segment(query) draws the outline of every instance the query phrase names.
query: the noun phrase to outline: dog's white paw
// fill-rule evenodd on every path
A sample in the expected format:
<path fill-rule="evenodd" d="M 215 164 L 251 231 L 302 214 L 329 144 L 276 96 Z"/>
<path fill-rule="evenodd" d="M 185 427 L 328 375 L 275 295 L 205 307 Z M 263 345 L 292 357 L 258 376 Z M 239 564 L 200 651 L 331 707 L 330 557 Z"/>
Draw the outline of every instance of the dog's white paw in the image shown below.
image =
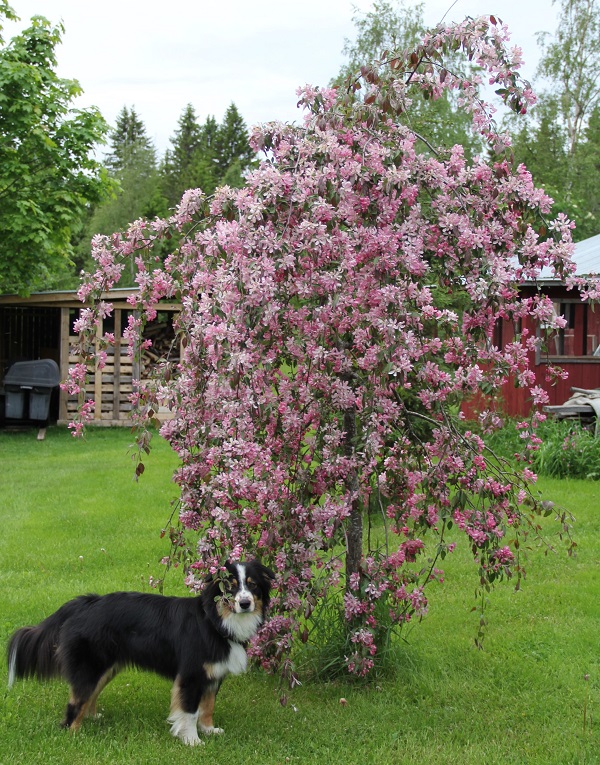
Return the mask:
<path fill-rule="evenodd" d="M 218 727 L 208 726 L 202 726 L 201 724 L 200 728 L 203 733 L 209 735 L 219 735 L 224 733 L 224 729 Z"/>
<path fill-rule="evenodd" d="M 186 745 L 191 746 L 195 746 L 204 745 L 204 741 L 197 735 L 189 734 L 181 734 L 178 736 L 179 740 Z"/>
<path fill-rule="evenodd" d="M 195 746 L 205 744 L 198 735 L 197 724 L 198 713 L 193 714 L 177 711 L 172 714 L 169 718 L 171 725 L 171 734 L 176 737 L 185 744 L 189 746 Z"/>

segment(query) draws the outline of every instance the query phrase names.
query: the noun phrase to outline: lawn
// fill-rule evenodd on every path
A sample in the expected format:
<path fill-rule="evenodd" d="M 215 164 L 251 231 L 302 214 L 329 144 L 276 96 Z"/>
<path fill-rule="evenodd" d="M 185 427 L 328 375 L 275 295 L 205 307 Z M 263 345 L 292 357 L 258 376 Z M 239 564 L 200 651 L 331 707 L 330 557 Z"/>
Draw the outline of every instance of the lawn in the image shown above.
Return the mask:
<path fill-rule="evenodd" d="M 193 751 L 171 738 L 166 722 L 171 684 L 147 673 L 124 671 L 100 696 L 101 718 L 87 721 L 75 736 L 58 728 L 68 693 L 63 682 L 18 681 L 10 692 L 1 683 L 0 765 L 66 765 L 209 762 L 213 765 L 239 763 L 317 765 L 459 764 L 600 764 L 600 725 L 590 721 L 598 713 L 600 693 L 600 482 L 541 480 L 543 494 L 576 514 L 577 557 L 531 551 L 527 579 L 520 593 L 503 584 L 491 595 L 484 651 L 475 650 L 476 617 L 471 611 L 476 580 L 466 553 L 459 551 L 445 560 L 445 584 L 430 590 L 430 614 L 397 646 L 395 668 L 366 687 L 346 682 L 319 684 L 309 682 L 291 692 L 287 706 L 280 705 L 277 679 L 257 672 L 226 680 L 217 702 L 214 721 L 227 732 Z M 157 439 L 142 479 L 136 484 L 128 448 L 133 438 L 126 430 L 92 430 L 85 441 L 75 441 L 66 431 L 50 427 L 45 441 L 37 442 L 34 431 L 0 434 L 0 636 L 3 648 L 0 673 L 6 679 L 5 644 L 14 628 L 39 621 L 65 601 L 82 592 L 148 588 L 148 577 L 161 575 L 160 558 L 167 553 L 167 543 L 159 534 L 168 520 L 177 491 L 170 478 L 176 462 L 167 445 Z M 179 594 L 185 591 L 175 570 L 167 579 L 165 593 Z"/>

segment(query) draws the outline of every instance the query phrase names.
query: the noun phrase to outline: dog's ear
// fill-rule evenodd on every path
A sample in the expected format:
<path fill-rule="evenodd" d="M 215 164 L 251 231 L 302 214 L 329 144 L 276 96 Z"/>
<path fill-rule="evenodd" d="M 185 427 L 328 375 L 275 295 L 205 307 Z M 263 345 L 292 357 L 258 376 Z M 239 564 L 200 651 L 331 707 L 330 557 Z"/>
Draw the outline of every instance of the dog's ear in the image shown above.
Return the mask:
<path fill-rule="evenodd" d="M 259 570 L 262 575 L 267 579 L 270 580 L 270 583 L 274 581 L 275 577 L 275 573 L 257 559 L 252 562 Z"/>

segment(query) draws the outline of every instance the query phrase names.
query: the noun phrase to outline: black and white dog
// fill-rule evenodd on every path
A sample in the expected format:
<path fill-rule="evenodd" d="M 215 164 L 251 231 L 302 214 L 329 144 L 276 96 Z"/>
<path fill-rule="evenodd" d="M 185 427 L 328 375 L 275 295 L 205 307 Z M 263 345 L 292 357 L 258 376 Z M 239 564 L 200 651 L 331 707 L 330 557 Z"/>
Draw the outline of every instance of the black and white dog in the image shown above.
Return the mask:
<path fill-rule="evenodd" d="M 247 666 L 246 642 L 253 637 L 264 620 L 274 573 L 257 561 L 228 564 L 222 576 L 210 577 L 201 596 L 189 598 L 130 592 L 82 596 L 68 602 L 37 626 L 19 629 L 11 637 L 8 648 L 9 688 L 16 678 L 35 676 L 40 679 L 61 676 L 70 684 L 70 696 L 62 726 L 77 730 L 85 715 L 95 715 L 96 700 L 105 686 L 123 667 L 132 666 L 153 671 L 174 681 L 169 719 L 172 734 L 191 746 L 202 742 L 198 735 L 198 729 L 207 734 L 223 732 L 212 724 L 215 698 L 225 675 L 243 673 Z"/>

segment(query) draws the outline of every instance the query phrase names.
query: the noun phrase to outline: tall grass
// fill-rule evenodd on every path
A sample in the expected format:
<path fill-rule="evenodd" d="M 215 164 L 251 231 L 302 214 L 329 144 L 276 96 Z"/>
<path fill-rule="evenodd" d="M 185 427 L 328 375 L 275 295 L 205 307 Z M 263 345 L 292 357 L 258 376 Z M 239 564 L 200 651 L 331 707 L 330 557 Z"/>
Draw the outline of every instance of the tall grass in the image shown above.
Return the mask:
<path fill-rule="evenodd" d="M 289 694 L 283 706 L 278 680 L 257 671 L 225 681 L 216 703 L 215 720 L 227 733 L 208 740 L 202 751 L 192 751 L 170 737 L 167 724 L 170 684 L 159 677 L 131 670 L 122 673 L 100 696 L 101 718 L 86 721 L 77 736 L 58 728 L 68 691 L 62 682 L 18 682 L 11 691 L 0 689 L 0 765 L 91 765 L 145 763 L 172 765 L 194 762 L 317 765 L 453 765 L 518 765 L 591 765 L 599 762 L 598 707 L 600 683 L 598 628 L 600 621 L 600 482 L 543 480 L 539 484 L 545 495 L 576 514 L 577 558 L 531 550 L 527 580 L 519 593 L 504 585 L 491 595 L 484 652 L 474 649 L 477 615 L 472 613 L 474 584 L 469 552 L 461 549 L 445 560 L 445 584 L 430 589 L 430 615 L 414 626 L 392 650 L 394 659 L 372 684 L 361 686 L 342 679 L 325 683 L 307 682 Z M 3 646 L 15 628 L 39 621 L 66 600 L 81 592 L 147 588 L 148 575 L 159 576 L 167 542 L 159 537 L 176 492 L 170 478 L 176 462 L 166 444 L 158 441 L 139 484 L 132 479 L 134 466 L 126 456 L 131 437 L 124 431 L 92 431 L 82 444 L 60 429 L 50 429 L 45 442 L 36 442 L 34 432 L 0 435 L 0 518 L 0 636 Z M 165 584 L 166 594 L 184 593 L 178 571 L 172 571 Z M 7 677 L 4 655 L 0 656 L 0 675 Z"/>

